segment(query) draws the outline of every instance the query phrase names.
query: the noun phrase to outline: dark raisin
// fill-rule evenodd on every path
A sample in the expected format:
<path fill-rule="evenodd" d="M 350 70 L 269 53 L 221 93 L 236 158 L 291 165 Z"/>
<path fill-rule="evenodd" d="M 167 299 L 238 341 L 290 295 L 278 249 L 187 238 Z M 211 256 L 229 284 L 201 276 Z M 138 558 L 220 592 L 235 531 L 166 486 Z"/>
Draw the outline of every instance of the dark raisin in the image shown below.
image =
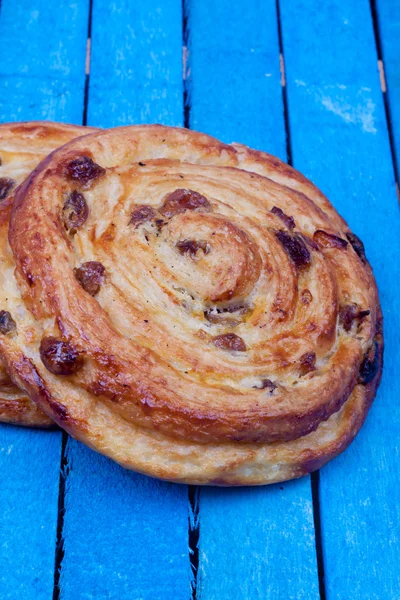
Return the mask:
<path fill-rule="evenodd" d="M 165 223 L 163 219 L 155 219 L 155 222 L 158 232 L 161 232 L 163 225 L 167 224 Z"/>
<path fill-rule="evenodd" d="M 359 311 L 357 318 L 360 320 L 369 315 L 370 315 L 370 310 L 362 310 L 364 311 Z"/>
<path fill-rule="evenodd" d="M 329 233 L 323 230 L 318 230 L 314 232 L 313 239 L 316 242 L 320 248 L 336 248 L 345 249 L 349 243 L 347 241 L 333 234 L 329 234 Z"/>
<path fill-rule="evenodd" d="M 286 215 L 283 211 L 283 210 L 278 207 L 274 206 L 271 211 L 271 213 L 272 213 L 281 219 L 290 230 L 294 229 L 296 225 L 295 224 L 294 218 L 291 216 Z"/>
<path fill-rule="evenodd" d="M 339 321 L 342 325 L 346 332 L 350 330 L 356 317 L 357 311 L 357 306 L 354 304 L 350 304 L 341 307 L 339 311 Z"/>
<path fill-rule="evenodd" d="M 8 334 L 12 333 L 16 331 L 16 324 L 12 317 L 11 318 L 11 314 L 7 311 L 2 310 L 1 312 L 0 310 L 0 334 Z"/>
<path fill-rule="evenodd" d="M 82 264 L 79 268 L 75 268 L 74 271 L 75 276 L 84 290 L 92 296 L 95 296 L 99 291 L 104 280 L 105 268 L 100 262 L 93 261 L 89 261 Z"/>
<path fill-rule="evenodd" d="M 69 162 L 66 167 L 66 173 L 68 178 L 81 184 L 86 187 L 94 180 L 104 175 L 106 171 L 105 169 L 96 163 L 89 157 L 85 156 L 81 156 Z"/>
<path fill-rule="evenodd" d="M 212 342 L 216 347 L 227 350 L 243 352 L 247 350 L 246 344 L 242 338 L 233 333 L 228 333 L 217 336 L 213 338 Z"/>
<path fill-rule="evenodd" d="M 355 234 L 349 231 L 349 232 L 345 233 L 347 238 L 354 250 L 362 261 L 364 263 L 368 262 L 367 261 L 364 245 L 360 238 Z"/>
<path fill-rule="evenodd" d="M 263 379 L 260 386 L 252 386 L 256 389 L 269 389 L 270 391 L 271 396 L 273 392 L 277 387 L 276 384 L 274 384 L 271 380 L 267 379 Z"/>
<path fill-rule="evenodd" d="M 145 166 L 146 166 L 146 164 L 142 162 L 138 162 L 138 165 L 142 167 Z"/>
<path fill-rule="evenodd" d="M 42 339 L 40 346 L 40 355 L 43 363 L 47 370 L 56 375 L 70 375 L 78 371 L 83 366 L 83 360 L 79 352 L 69 343 L 51 336 Z"/>
<path fill-rule="evenodd" d="M 359 383 L 366 385 L 372 381 L 378 373 L 380 365 L 379 346 L 375 339 L 373 343 L 365 355 L 361 364 L 359 374 Z"/>
<path fill-rule="evenodd" d="M 315 370 L 316 355 L 314 352 L 310 352 L 304 354 L 299 358 L 300 370 L 301 375 L 305 375 L 310 372 Z"/>
<path fill-rule="evenodd" d="M 185 240 L 177 242 L 176 247 L 181 255 L 189 254 L 193 259 L 197 255 L 198 250 L 203 250 L 204 254 L 208 254 L 210 251 L 210 246 L 206 241 L 202 240 L 197 241 L 195 240 Z"/>
<path fill-rule="evenodd" d="M 88 217 L 89 212 L 85 197 L 79 192 L 75 190 L 70 193 L 63 207 L 63 217 L 65 226 L 67 230 L 74 230 L 84 224 Z"/>
<path fill-rule="evenodd" d="M 200 209 L 203 211 L 211 211 L 212 208 L 210 202 L 203 196 L 197 192 L 189 189 L 177 189 L 166 196 L 162 205 L 159 210 L 164 216 L 168 218 L 184 212 L 188 210 L 195 210 Z"/>
<path fill-rule="evenodd" d="M 129 223 L 129 225 L 134 225 L 135 229 L 140 225 L 145 222 L 150 221 L 155 217 L 155 210 L 151 206 L 147 205 L 138 205 L 133 209 Z"/>
<path fill-rule="evenodd" d="M 355 320 L 361 321 L 362 319 L 370 314 L 370 310 L 359 311 L 357 304 L 348 304 L 341 307 L 339 311 L 339 321 L 343 327 L 346 332 L 350 331 Z"/>
<path fill-rule="evenodd" d="M 283 246 L 288 254 L 291 260 L 298 269 L 302 269 L 306 268 L 310 265 L 311 261 L 310 253 L 303 240 L 299 235 L 292 235 L 282 230 L 275 233 L 277 238 Z"/>
<path fill-rule="evenodd" d="M 313 298 L 312 294 L 309 289 L 304 289 L 301 294 L 301 300 L 302 304 L 306 305 L 310 304 Z"/>
<path fill-rule="evenodd" d="M 17 182 L 12 179 L 8 178 L 2 178 L 4 177 L 0 178 L 0 201 L 4 200 L 10 193 L 15 186 Z"/>

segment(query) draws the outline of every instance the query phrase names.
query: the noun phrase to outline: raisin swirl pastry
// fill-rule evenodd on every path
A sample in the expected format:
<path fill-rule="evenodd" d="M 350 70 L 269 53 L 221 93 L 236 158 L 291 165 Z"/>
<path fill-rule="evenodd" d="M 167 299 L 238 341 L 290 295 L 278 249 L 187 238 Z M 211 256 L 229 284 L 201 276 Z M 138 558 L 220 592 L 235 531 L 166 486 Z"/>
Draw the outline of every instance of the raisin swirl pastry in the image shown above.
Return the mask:
<path fill-rule="evenodd" d="M 235 144 L 230 146 L 197 132 L 159 126 L 131 126 L 93 134 L 69 143 L 42 162 L 16 194 L 9 234 L 21 294 L 28 311 L 16 318 L 17 334 L 0 339 L 12 375 L 47 414 L 75 437 L 128 468 L 172 481 L 224 485 L 264 484 L 298 477 L 315 469 L 343 450 L 361 427 L 380 379 L 382 349 L 381 319 L 376 286 L 361 243 L 321 193 L 300 174 L 272 156 Z"/>
<path fill-rule="evenodd" d="M 20 297 L 14 278 L 14 263 L 8 244 L 8 224 L 15 189 L 50 152 L 77 137 L 95 131 L 94 129 L 48 122 L 24 122 L 24 123 L 0 124 L 0 277 L 1 281 L 0 292 L 0 336 L 11 336 L 15 334 L 16 325 L 8 310 L 4 310 L 6 302 L 12 304 L 14 299 Z M 23 425 L 47 427 L 55 424 L 22 390 L 16 387 L 8 376 L 4 363 L 0 359 L 0 421 Z M 18 315 L 26 310 L 18 299 L 13 311 Z"/>

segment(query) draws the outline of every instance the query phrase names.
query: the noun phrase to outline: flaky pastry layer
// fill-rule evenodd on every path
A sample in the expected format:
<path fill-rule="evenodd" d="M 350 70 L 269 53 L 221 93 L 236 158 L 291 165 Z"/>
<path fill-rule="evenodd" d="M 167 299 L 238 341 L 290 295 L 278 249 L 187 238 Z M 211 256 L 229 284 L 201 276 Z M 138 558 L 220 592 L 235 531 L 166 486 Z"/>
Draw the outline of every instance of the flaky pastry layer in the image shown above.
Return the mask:
<path fill-rule="evenodd" d="M 201 133 L 159 126 L 117 128 L 72 141 L 46 159 L 17 192 L 13 208 L 9 236 L 21 298 L 1 299 L 17 328 L 0 337 L 0 346 L 12 375 L 48 415 L 77 438 L 129 468 L 169 480 L 224 485 L 260 484 L 298 477 L 318 467 L 344 449 L 360 428 L 379 382 L 383 346 L 379 302 L 375 282 L 359 240 L 320 191 L 296 171 L 270 155 L 237 144 L 226 145 Z"/>
<path fill-rule="evenodd" d="M 15 189 L 36 168 L 40 161 L 57 148 L 77 137 L 94 131 L 96 129 L 49 122 L 23 122 L 0 124 L 0 273 L 2 293 L 6 298 L 10 294 L 17 293 L 14 277 L 14 265 L 12 255 L 8 243 L 8 223 Z M 46 427 L 54 425 L 53 421 L 37 407 L 35 403 L 13 384 L 9 377 L 4 364 L 0 358 L 0 421 L 20 425 Z"/>

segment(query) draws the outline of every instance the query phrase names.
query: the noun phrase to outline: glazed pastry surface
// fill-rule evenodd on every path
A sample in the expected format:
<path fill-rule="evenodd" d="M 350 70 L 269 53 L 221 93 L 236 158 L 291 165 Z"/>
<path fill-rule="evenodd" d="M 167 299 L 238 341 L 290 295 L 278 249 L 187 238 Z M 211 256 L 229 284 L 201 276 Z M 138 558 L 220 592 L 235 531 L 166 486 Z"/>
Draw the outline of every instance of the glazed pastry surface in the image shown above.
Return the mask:
<path fill-rule="evenodd" d="M 381 317 L 376 286 L 361 243 L 319 190 L 295 170 L 270 155 L 236 144 L 226 145 L 201 133 L 159 126 L 132 126 L 96 133 L 68 143 L 48 157 L 18 190 L 12 211 L 9 239 L 16 265 L 18 287 L 0 301 L 15 324 L 15 330 L 0 336 L 0 346 L 12 376 L 47 414 L 72 435 L 127 467 L 168 480 L 223 485 L 265 484 L 297 477 L 312 471 L 343 450 L 360 429 L 379 383 L 382 349 Z"/>
<path fill-rule="evenodd" d="M 49 122 L 23 122 L 23 123 L 0 124 L 0 262 L 1 294 L 6 296 L 18 294 L 13 274 L 14 268 L 13 259 L 8 244 L 8 222 L 15 189 L 37 166 L 41 160 L 54 150 L 62 145 L 79 136 L 95 131 L 95 129 Z M 44 413 L 27 397 L 26 393 L 17 388 L 9 378 L 4 363 L 0 360 L 0 421 L 21 425 L 47 427 L 55 423 Z M 0 311 L 4 310 L 0 305 Z"/>

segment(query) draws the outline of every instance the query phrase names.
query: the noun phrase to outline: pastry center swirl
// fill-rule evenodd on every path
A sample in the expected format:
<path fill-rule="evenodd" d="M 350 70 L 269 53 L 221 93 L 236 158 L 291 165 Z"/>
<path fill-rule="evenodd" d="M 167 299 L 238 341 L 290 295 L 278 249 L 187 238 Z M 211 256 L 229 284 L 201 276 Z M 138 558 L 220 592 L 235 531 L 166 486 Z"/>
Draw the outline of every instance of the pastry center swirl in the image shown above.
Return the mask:
<path fill-rule="evenodd" d="M 213 165 L 209 156 L 187 151 L 186 162 L 169 155 L 162 140 L 151 155 L 165 158 L 147 158 L 148 148 L 126 147 L 132 154 L 129 160 L 123 153 L 110 164 L 109 155 L 99 148 L 91 153 L 82 145 L 81 152 L 63 157 L 58 168 L 41 183 L 31 203 L 47 202 L 45 234 L 29 237 L 29 255 L 22 234 L 13 239 L 20 275 L 37 313 L 46 324 L 41 347 L 41 362 L 56 377 L 69 377 L 97 402 L 104 402 L 127 421 L 158 432 L 201 442 L 234 440 L 254 443 L 294 439 L 309 432 L 341 407 L 356 384 L 362 359 L 373 335 L 375 314 L 360 268 L 361 260 L 339 219 L 331 219 L 304 194 L 240 166 L 234 149 L 230 158 L 221 152 Z M 374 372 L 375 356 L 371 351 L 363 365 L 362 379 L 367 382 Z M 39 282 L 44 281 L 51 292 L 44 294 Z M 40 249 L 41 261 L 30 260 Z M 13 226 L 23 231 L 19 220 Z"/>
<path fill-rule="evenodd" d="M 155 254 L 170 270 L 178 270 L 181 283 L 191 294 L 207 303 L 216 303 L 236 300 L 250 293 L 260 276 L 262 265 L 262 260 L 257 245 L 250 235 L 233 222 L 221 216 L 208 213 L 185 212 L 174 216 L 161 230 L 155 244 Z"/>

